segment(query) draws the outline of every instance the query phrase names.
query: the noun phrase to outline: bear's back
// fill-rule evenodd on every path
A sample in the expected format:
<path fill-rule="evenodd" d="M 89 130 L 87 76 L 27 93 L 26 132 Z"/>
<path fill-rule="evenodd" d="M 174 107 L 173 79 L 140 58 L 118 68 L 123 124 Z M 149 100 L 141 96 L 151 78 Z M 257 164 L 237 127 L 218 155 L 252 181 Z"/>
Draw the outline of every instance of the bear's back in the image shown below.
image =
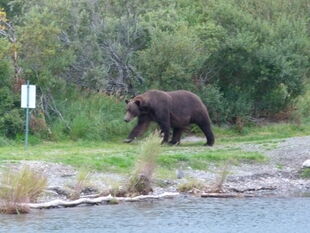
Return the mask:
<path fill-rule="evenodd" d="M 191 92 L 183 90 L 180 90 L 176 91 L 167 92 L 171 97 L 171 111 L 177 118 L 181 118 L 187 121 L 188 121 L 198 114 L 205 114 L 207 110 L 206 107 L 201 100 L 197 95 Z"/>

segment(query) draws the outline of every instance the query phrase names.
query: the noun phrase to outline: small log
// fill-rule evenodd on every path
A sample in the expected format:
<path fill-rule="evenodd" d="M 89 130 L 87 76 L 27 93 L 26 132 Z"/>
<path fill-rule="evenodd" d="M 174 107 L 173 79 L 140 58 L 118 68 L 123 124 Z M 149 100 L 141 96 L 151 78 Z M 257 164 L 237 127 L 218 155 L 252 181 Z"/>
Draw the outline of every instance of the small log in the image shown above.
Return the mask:
<path fill-rule="evenodd" d="M 73 207 L 85 204 L 86 205 L 95 205 L 115 200 L 117 201 L 130 202 L 134 202 L 144 200 L 156 199 L 165 198 L 172 198 L 178 195 L 179 195 L 179 193 L 173 192 L 165 192 L 165 193 L 158 195 L 144 195 L 133 197 L 114 197 L 110 195 L 108 196 L 93 198 L 81 198 L 77 200 L 69 201 L 59 199 L 47 202 L 41 203 L 24 203 L 20 205 L 23 205 L 28 206 L 33 209 L 45 209 L 61 207 Z"/>
<path fill-rule="evenodd" d="M 247 188 L 242 190 L 234 188 L 231 188 L 230 191 L 240 193 L 250 192 L 265 191 L 270 191 L 278 189 L 274 186 L 269 186 L 271 187 L 263 187 Z"/>
<path fill-rule="evenodd" d="M 250 197 L 254 197 L 254 195 L 247 194 L 233 193 L 203 193 L 202 192 L 201 197 L 208 198 L 237 198 Z"/>

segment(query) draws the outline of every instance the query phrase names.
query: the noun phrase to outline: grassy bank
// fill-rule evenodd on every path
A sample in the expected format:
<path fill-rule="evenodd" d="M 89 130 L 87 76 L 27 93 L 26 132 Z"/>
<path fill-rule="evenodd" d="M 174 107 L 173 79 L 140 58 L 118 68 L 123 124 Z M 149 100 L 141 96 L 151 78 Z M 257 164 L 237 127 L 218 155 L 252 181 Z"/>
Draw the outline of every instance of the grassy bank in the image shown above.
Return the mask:
<path fill-rule="evenodd" d="M 86 167 L 91 170 L 95 170 L 107 172 L 115 172 L 126 173 L 132 171 L 139 151 L 139 142 L 130 145 L 117 143 L 98 143 L 78 142 L 72 143 L 69 142 L 65 143 L 45 143 L 31 147 L 27 152 L 22 146 L 14 147 L 4 147 L 0 149 L 0 163 L 4 163 L 8 160 L 12 161 L 27 160 L 40 160 L 50 162 L 58 162 L 70 165 L 79 168 Z M 229 159 L 233 159 L 237 161 L 262 161 L 265 159 L 261 154 L 253 152 L 245 152 L 237 148 L 232 146 L 216 148 L 207 148 L 201 145 L 186 143 L 181 146 L 163 146 L 163 150 L 157 161 L 161 168 L 166 169 L 176 168 L 180 166 L 192 167 L 194 169 L 208 169 L 208 162 L 220 162 Z"/>
<path fill-rule="evenodd" d="M 238 133 L 234 129 L 215 128 L 215 133 L 217 137 L 216 146 L 211 148 L 202 146 L 203 142 L 185 142 L 178 146 L 163 146 L 163 149 L 157 161 L 159 166 L 158 175 L 167 175 L 169 171 L 179 167 L 189 167 L 196 169 L 207 170 L 210 162 L 219 163 L 229 160 L 236 162 L 264 162 L 265 158 L 262 154 L 255 152 L 247 152 L 240 149 L 239 143 L 259 143 L 264 145 L 266 149 L 275 147 L 280 140 L 287 137 L 309 135 L 310 133 L 310 124 L 306 123 L 298 126 L 290 124 L 274 124 L 258 127 L 253 127 L 245 128 L 242 134 Z M 139 152 L 140 141 L 129 144 L 122 143 L 120 138 L 109 142 L 85 141 L 43 142 L 32 146 L 25 152 L 23 145 L 18 143 L 13 146 L 8 146 L 0 147 L 0 163 L 6 163 L 8 160 L 12 162 L 22 160 L 40 160 L 50 162 L 56 162 L 71 165 L 78 168 L 86 168 L 92 170 L 107 172 L 127 173 L 132 171 Z"/>
<path fill-rule="evenodd" d="M 299 124 L 285 123 L 271 123 L 261 126 L 252 126 L 244 127 L 240 133 L 233 128 L 225 127 L 215 127 L 215 133 L 220 144 L 232 143 L 249 142 L 260 142 L 269 141 L 275 139 L 280 139 L 292 137 L 297 136 L 301 136 L 310 135 L 310 120 L 305 119 L 303 123 Z"/>

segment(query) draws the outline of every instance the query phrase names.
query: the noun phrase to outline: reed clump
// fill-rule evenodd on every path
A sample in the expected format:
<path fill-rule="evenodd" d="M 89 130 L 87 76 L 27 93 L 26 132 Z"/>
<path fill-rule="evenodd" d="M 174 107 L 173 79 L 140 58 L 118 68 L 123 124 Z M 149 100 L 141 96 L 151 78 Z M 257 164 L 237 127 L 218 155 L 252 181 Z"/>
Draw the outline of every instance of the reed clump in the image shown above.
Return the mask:
<path fill-rule="evenodd" d="M 85 188 L 86 188 L 90 186 L 90 181 L 91 173 L 86 169 L 80 169 L 76 177 L 76 183 L 73 185 L 72 192 L 69 197 L 71 200 L 75 200 L 80 198 L 81 194 Z"/>
<path fill-rule="evenodd" d="M 225 162 L 223 166 L 219 171 L 218 175 L 215 182 L 211 188 L 211 192 L 218 193 L 224 192 L 223 187 L 224 184 L 230 172 L 229 170 L 230 168 L 230 164 L 231 164 L 235 161 L 229 160 Z"/>
<path fill-rule="evenodd" d="M 156 161 L 161 151 L 161 139 L 158 131 L 156 131 L 150 135 L 141 143 L 139 159 L 137 161 L 135 170 L 129 181 L 127 188 L 128 193 L 133 194 L 141 195 L 145 195 L 152 192 L 151 182 L 156 166 Z"/>
<path fill-rule="evenodd" d="M 182 183 L 178 185 L 177 190 L 180 192 L 192 192 L 201 191 L 205 188 L 205 184 L 201 181 L 197 179 L 192 179 L 194 178 L 190 179 L 186 182 Z"/>
<path fill-rule="evenodd" d="M 47 185 L 47 178 L 40 172 L 34 171 L 28 167 L 24 167 L 18 171 L 14 170 L 9 170 L 3 174 L 0 180 L 0 213 L 11 214 L 15 214 L 28 213 L 29 211 L 28 203 L 36 202 L 38 198 L 42 193 L 45 189 Z"/>

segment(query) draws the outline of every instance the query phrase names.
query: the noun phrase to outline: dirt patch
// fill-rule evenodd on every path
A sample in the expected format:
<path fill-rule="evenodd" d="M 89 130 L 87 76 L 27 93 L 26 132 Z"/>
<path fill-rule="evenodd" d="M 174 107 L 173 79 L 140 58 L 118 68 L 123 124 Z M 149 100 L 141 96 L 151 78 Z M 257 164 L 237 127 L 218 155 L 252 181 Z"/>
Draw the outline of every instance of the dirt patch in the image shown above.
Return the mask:
<path fill-rule="evenodd" d="M 300 176 L 300 172 L 302 165 L 305 160 L 310 159 L 310 136 L 305 136 L 303 137 L 294 137 L 283 140 L 275 140 L 270 143 L 259 144 L 249 143 L 234 144 L 232 147 L 237 147 L 244 151 L 253 152 L 260 152 L 267 158 L 265 162 L 261 163 L 242 163 L 237 165 L 231 165 L 229 169 L 229 174 L 227 180 L 224 185 L 224 189 L 229 192 L 234 191 L 234 192 L 266 194 L 284 196 L 295 195 L 299 193 L 306 193 L 310 192 L 310 179 L 302 179 Z M 221 169 L 215 166 L 209 172 L 192 170 L 184 171 L 186 176 L 198 179 L 202 179 L 207 183 L 212 184 L 217 176 L 216 172 L 211 172 Z M 204 138 L 192 137 L 184 140 L 185 141 L 193 142 L 204 141 Z"/>

